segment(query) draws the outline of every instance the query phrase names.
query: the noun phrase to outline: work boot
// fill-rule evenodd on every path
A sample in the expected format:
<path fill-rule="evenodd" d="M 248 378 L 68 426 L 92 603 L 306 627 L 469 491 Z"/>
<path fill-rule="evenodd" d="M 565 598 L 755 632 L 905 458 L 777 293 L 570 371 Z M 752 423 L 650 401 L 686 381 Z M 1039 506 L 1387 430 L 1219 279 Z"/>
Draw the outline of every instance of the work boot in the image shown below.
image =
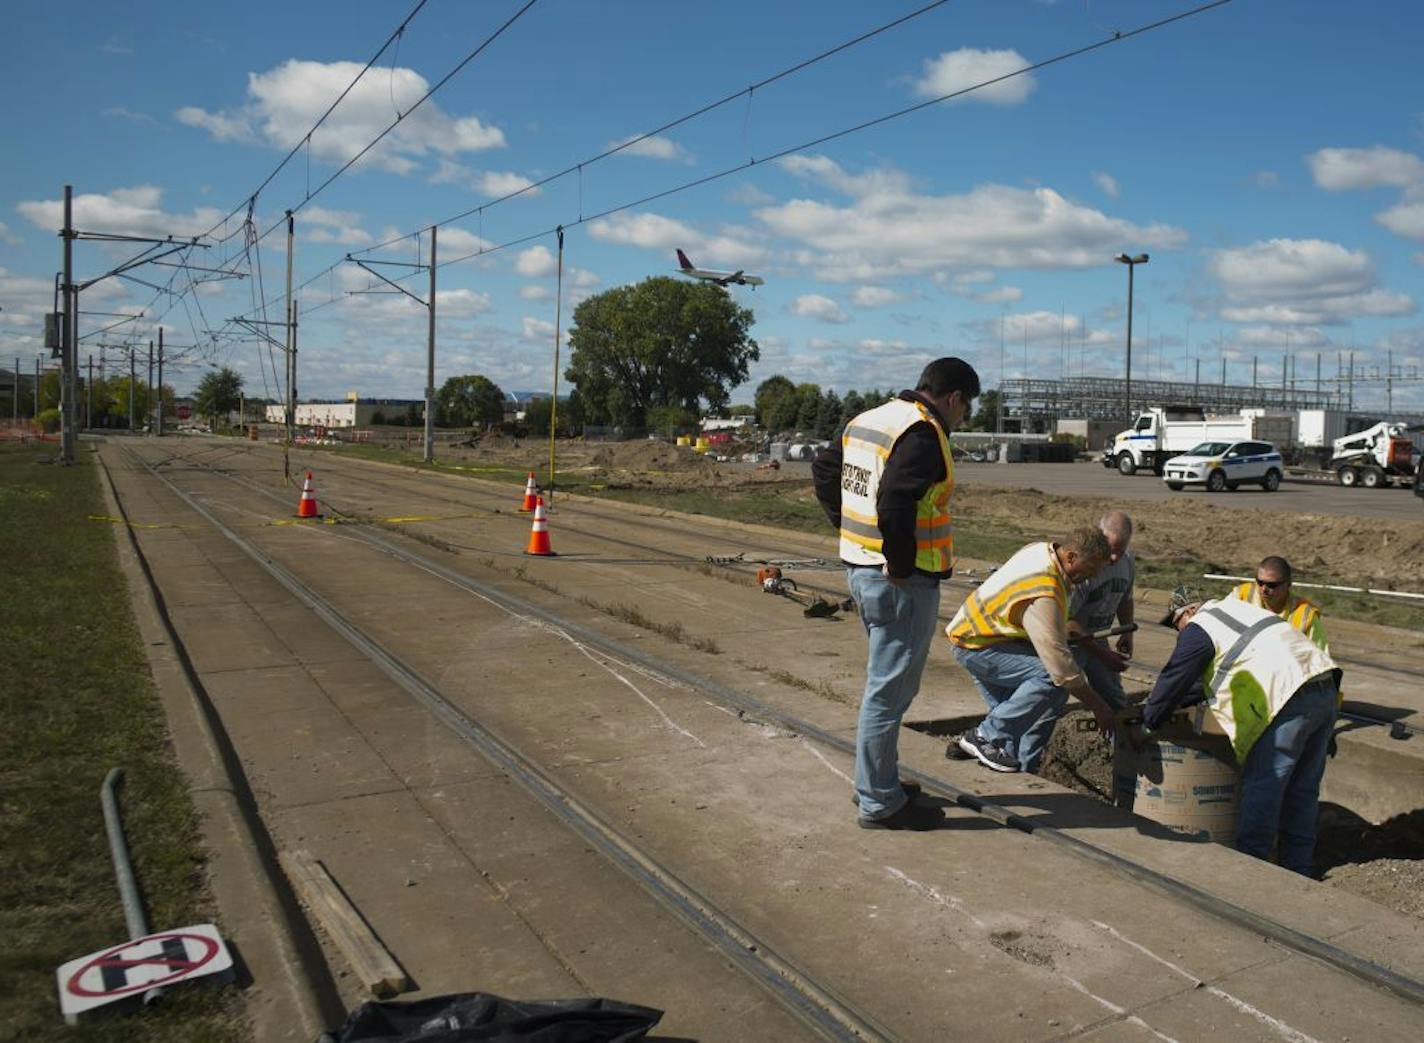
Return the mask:
<path fill-rule="evenodd" d="M 862 815 L 858 819 L 859 828 L 872 829 L 924 831 L 937 829 L 945 822 L 943 811 L 939 808 L 908 801 L 895 812 L 880 818 L 868 818 Z"/>
<path fill-rule="evenodd" d="M 908 801 L 914 801 L 920 797 L 922 793 L 922 788 L 920 784 L 912 781 L 903 780 L 899 780 L 900 785 L 905 794 Z M 858 805 L 859 799 L 857 793 L 853 790 L 852 795 L 852 803 Z"/>

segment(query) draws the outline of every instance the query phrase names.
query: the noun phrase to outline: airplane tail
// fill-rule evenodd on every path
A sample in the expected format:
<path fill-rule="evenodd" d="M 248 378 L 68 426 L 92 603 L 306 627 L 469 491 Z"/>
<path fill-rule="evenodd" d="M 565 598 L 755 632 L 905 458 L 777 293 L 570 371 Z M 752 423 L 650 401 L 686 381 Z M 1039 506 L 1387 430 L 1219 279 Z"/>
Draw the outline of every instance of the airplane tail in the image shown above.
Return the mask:
<path fill-rule="evenodd" d="M 694 266 L 681 249 L 676 251 L 680 267 L 684 270 L 691 270 Z"/>

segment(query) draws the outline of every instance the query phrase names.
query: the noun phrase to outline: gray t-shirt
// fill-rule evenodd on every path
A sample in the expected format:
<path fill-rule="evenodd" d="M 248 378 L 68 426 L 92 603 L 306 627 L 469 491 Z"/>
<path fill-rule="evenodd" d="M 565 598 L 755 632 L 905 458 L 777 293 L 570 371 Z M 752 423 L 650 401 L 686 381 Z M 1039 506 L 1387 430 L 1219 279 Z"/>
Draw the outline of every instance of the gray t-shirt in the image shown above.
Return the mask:
<path fill-rule="evenodd" d="M 1095 576 L 1076 585 L 1071 592 L 1069 606 L 1069 617 L 1091 632 L 1107 628 L 1115 624 L 1119 605 L 1125 597 L 1130 597 L 1135 581 L 1135 554 L 1129 549 L 1117 563 L 1107 566 Z"/>

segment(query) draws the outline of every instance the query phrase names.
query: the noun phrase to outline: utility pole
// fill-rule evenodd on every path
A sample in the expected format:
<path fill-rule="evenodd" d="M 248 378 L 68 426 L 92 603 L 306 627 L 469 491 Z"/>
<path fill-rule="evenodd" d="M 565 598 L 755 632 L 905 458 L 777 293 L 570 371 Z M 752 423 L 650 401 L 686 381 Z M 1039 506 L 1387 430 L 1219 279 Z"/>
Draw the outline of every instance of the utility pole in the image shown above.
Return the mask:
<path fill-rule="evenodd" d="M 40 410 L 40 396 L 41 366 L 40 357 L 37 355 L 35 363 L 34 400 L 34 408 L 33 417 L 37 420 Z"/>
<path fill-rule="evenodd" d="M 18 406 L 18 402 L 20 394 L 20 359 L 16 356 L 14 375 L 15 379 L 14 386 L 14 392 L 12 398 L 12 423 L 18 426 L 19 413 Z"/>
<path fill-rule="evenodd" d="M 135 347 L 130 343 L 129 348 L 130 375 L 129 390 L 129 419 L 128 426 L 131 435 L 135 427 L 136 414 L 135 409 L 135 385 L 136 381 L 135 362 Z"/>
<path fill-rule="evenodd" d="M 437 234 L 437 227 L 433 224 L 430 229 L 427 372 L 425 399 L 423 460 L 428 464 L 433 462 L 435 398 L 436 304 Z"/>
<path fill-rule="evenodd" d="M 152 423 L 154 362 L 154 344 L 150 338 L 148 345 L 148 361 L 147 384 L 146 410 L 150 424 Z"/>
<path fill-rule="evenodd" d="M 1254 390 L 1258 385 L 1258 356 L 1253 355 L 1252 378 L 1252 386 Z"/>
<path fill-rule="evenodd" d="M 72 225 L 72 186 L 65 184 L 63 211 L 64 216 L 63 241 L 63 281 L 65 326 L 63 334 L 61 385 L 61 445 L 60 462 L 66 465 L 74 463 L 75 454 L 75 407 L 77 344 L 77 303 L 73 280 L 73 240 L 75 235 Z"/>
<path fill-rule="evenodd" d="M 92 412 L 93 368 L 93 357 L 91 353 L 88 357 L 88 376 L 86 386 L 86 406 L 85 419 L 86 421 L 85 428 L 93 428 Z"/>
<path fill-rule="evenodd" d="M 1353 394 L 1355 359 L 1355 352 L 1352 347 L 1349 360 L 1348 387 L 1348 408 L 1353 411 Z"/>
<path fill-rule="evenodd" d="M 158 381 L 157 398 L 157 413 L 156 434 L 159 438 L 163 436 L 163 374 L 164 352 L 164 329 L 160 324 L 158 334 L 157 377 Z"/>
<path fill-rule="evenodd" d="M 296 395 L 295 390 L 295 314 L 292 294 L 293 274 L 294 222 L 293 212 L 289 209 L 286 213 L 288 235 L 287 244 L 286 300 L 287 330 L 287 367 L 286 426 L 284 450 L 284 475 L 287 485 L 291 485 L 290 452 L 294 437 Z"/>
<path fill-rule="evenodd" d="M 1387 399 L 1387 412 L 1392 418 L 1393 410 L 1392 402 L 1393 394 L 1393 383 L 1394 369 L 1392 359 L 1392 349 L 1387 352 L 1387 368 L 1386 377 Z"/>

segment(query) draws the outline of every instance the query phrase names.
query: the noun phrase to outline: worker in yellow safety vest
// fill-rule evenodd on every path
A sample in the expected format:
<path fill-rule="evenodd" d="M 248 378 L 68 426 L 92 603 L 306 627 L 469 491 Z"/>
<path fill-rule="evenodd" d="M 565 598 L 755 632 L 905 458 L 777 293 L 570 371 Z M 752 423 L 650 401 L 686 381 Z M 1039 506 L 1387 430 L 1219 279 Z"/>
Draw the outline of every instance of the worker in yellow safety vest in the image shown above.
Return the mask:
<path fill-rule="evenodd" d="M 952 759 L 976 758 L 985 767 L 1002 772 L 1036 772 L 1058 719 L 1062 716 L 1071 692 L 1093 712 L 1104 735 L 1112 731 L 1116 719 L 1108 702 L 1096 691 L 1069 650 L 1067 629 L 1071 587 L 1096 575 L 1113 557 L 1109 537 L 1098 527 L 1081 527 L 1059 542 L 1032 543 L 1017 551 L 968 597 L 946 629 L 956 659 L 970 675 L 990 711 L 977 726 L 952 740 L 945 752 Z"/>
<path fill-rule="evenodd" d="M 1295 628 L 1328 653 L 1329 647 L 1319 609 L 1305 597 L 1292 596 L 1292 570 L 1288 561 L 1281 556 L 1268 556 L 1259 563 L 1255 571 L 1255 580 L 1242 583 L 1233 590 L 1233 597 L 1263 607 L 1286 619 Z"/>
<path fill-rule="evenodd" d="M 817 496 L 839 534 L 840 556 L 847 569 L 848 585 L 869 640 L 866 683 L 857 727 L 855 784 L 860 827 L 874 829 L 934 829 L 944 821 L 941 809 L 915 802 L 919 786 L 899 780 L 897 739 L 901 721 L 916 693 L 937 625 L 940 583 L 953 572 L 953 531 L 949 503 L 955 477 L 948 434 L 963 421 L 981 387 L 976 371 L 960 358 L 944 357 L 927 364 L 914 389 L 849 419 L 839 443 L 818 452 L 811 467 Z"/>
<path fill-rule="evenodd" d="M 1281 866 L 1304 875 L 1313 876 L 1319 793 L 1334 725 L 1341 671 L 1327 651 L 1272 610 L 1234 597 L 1208 601 L 1194 588 L 1183 586 L 1173 592 L 1163 624 L 1178 630 L 1177 644 L 1144 705 L 1142 731 L 1147 734 L 1163 726 L 1170 715 L 1194 696 L 1198 684 L 1205 695 L 1192 720 L 1198 732 L 1225 733 L 1243 770 L 1236 846 L 1245 853 L 1267 860 L 1274 846 Z"/>

